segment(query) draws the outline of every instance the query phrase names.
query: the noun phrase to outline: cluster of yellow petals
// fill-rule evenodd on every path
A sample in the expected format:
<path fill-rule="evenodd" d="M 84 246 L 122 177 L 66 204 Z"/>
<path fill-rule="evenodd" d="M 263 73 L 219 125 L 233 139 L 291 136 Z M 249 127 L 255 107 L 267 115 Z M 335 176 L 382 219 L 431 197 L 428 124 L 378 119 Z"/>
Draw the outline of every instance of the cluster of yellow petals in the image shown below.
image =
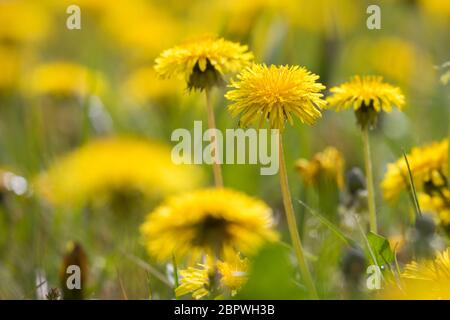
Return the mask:
<path fill-rule="evenodd" d="M 316 81 L 320 78 L 302 67 L 296 66 L 280 66 L 260 64 L 255 64 L 245 69 L 237 76 L 237 80 L 233 80 L 229 86 L 232 90 L 228 91 L 224 97 L 233 102 L 229 107 L 232 116 L 240 116 L 240 124 L 244 127 L 253 123 L 262 126 L 267 119 L 271 128 L 284 130 L 286 121 L 293 125 L 293 116 L 297 117 L 302 123 L 313 124 L 321 115 L 320 109 L 324 108 L 326 103 L 321 92 L 326 87 Z"/>

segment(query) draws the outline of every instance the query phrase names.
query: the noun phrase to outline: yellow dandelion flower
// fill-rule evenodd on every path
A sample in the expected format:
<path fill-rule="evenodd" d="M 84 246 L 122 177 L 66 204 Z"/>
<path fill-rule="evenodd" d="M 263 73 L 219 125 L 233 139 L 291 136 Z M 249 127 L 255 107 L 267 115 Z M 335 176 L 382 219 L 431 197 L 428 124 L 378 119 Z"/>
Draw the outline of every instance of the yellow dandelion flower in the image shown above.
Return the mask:
<path fill-rule="evenodd" d="M 384 82 L 382 76 L 354 76 L 350 81 L 330 89 L 332 95 L 326 98 L 330 107 L 334 107 L 338 111 L 349 108 L 353 108 L 357 117 L 358 123 L 362 128 L 374 125 L 376 121 L 378 113 L 382 111 L 388 112 L 392 112 L 392 105 L 401 109 L 405 103 L 405 99 L 400 89 L 396 87 Z"/>
<path fill-rule="evenodd" d="M 249 52 L 247 46 L 225 40 L 222 38 L 217 38 L 209 36 L 205 36 L 164 51 L 155 61 L 155 69 L 160 76 L 167 78 L 184 76 L 188 85 L 188 89 L 199 89 L 201 90 L 222 84 L 223 81 L 222 76 L 230 73 L 234 73 L 239 71 L 253 60 L 253 54 Z"/>
<path fill-rule="evenodd" d="M 141 229 L 148 252 L 159 261 L 171 259 L 173 253 L 178 259 L 190 256 L 193 260 L 205 253 L 212 256 L 221 256 L 226 250 L 234 249 L 244 253 L 251 253 L 260 246 L 263 242 L 276 239 L 276 233 L 271 229 L 272 223 L 272 214 L 270 208 L 263 202 L 239 192 L 229 189 L 216 188 L 196 191 L 171 197 L 166 202 L 149 214 Z"/>
<path fill-rule="evenodd" d="M 401 276 L 401 288 L 394 284 L 389 284 L 383 291 L 381 297 L 385 299 L 424 299 L 426 300 L 431 299 L 433 300 L 450 299 L 450 247 L 446 250 L 437 254 L 437 257 L 433 260 L 428 260 L 421 262 L 413 262 L 407 265 Z"/>
<path fill-rule="evenodd" d="M 88 94 L 101 94 L 105 89 L 106 85 L 105 80 L 102 75 L 78 64 L 67 62 L 52 62 L 54 63 L 43 64 L 35 68 L 31 73 L 27 89 L 30 93 L 35 95 L 70 96 L 82 97 Z"/>
<path fill-rule="evenodd" d="M 170 148 L 158 143 L 136 138 L 123 137 L 95 140 L 68 154 L 58 161 L 45 173 L 38 178 L 38 191 L 53 203 L 59 205 L 74 205 L 102 201 L 109 201 L 111 197 L 121 192 L 137 192 L 149 199 L 159 198 L 169 194 L 192 189 L 199 185 L 201 181 L 201 172 L 192 167 L 176 165 L 172 163 Z"/>
<path fill-rule="evenodd" d="M 326 178 L 336 183 L 339 188 L 342 188 L 344 184 L 343 174 L 345 165 L 345 161 L 341 153 L 335 147 L 328 147 L 324 150 L 314 155 L 314 156 L 311 160 L 303 159 L 296 160 L 295 166 L 298 172 L 306 184 L 316 186 L 320 181 L 322 177 Z"/>
<path fill-rule="evenodd" d="M 446 139 L 439 142 L 434 142 L 425 146 L 413 148 L 407 156 L 411 171 L 416 187 L 420 190 L 427 186 L 428 188 L 433 187 L 439 187 L 445 184 L 444 177 L 448 177 L 448 140 Z M 409 187 L 409 175 L 407 166 L 403 156 L 394 163 L 388 164 L 387 171 L 381 184 L 384 196 L 387 200 L 391 200 L 397 197 L 399 193 Z"/>
<path fill-rule="evenodd" d="M 218 271 L 221 277 L 220 280 L 221 286 L 225 289 L 230 290 L 232 297 L 236 294 L 247 281 L 247 274 L 249 266 L 248 258 L 241 258 L 239 253 L 231 252 L 226 256 L 225 261 L 218 261 L 217 265 Z"/>
<path fill-rule="evenodd" d="M 178 95 L 182 90 L 179 82 L 160 79 L 157 75 L 153 67 L 144 67 L 136 70 L 130 74 L 123 85 L 122 89 L 123 95 L 138 103 L 145 103 L 151 101 L 158 101 L 167 99 Z"/>
<path fill-rule="evenodd" d="M 180 270 L 179 273 L 181 277 L 180 281 L 180 285 L 175 289 L 175 295 L 178 297 L 191 293 L 193 298 L 197 300 L 201 299 L 209 294 L 209 278 L 210 268 L 205 264 L 199 264 L 195 267 L 189 267 L 184 270 Z"/>
<path fill-rule="evenodd" d="M 326 103 L 322 98 L 323 94 L 319 92 L 326 87 L 316 81 L 319 77 L 302 67 L 296 66 L 278 66 L 272 65 L 268 67 L 264 64 L 253 64 L 252 66 L 245 69 L 238 75 L 236 81 L 232 81 L 229 87 L 234 89 L 229 91 L 225 96 L 228 100 L 235 102 L 228 107 L 233 117 L 240 115 L 240 122 L 242 126 L 246 126 L 251 123 L 259 123 L 259 127 L 268 119 L 270 128 L 280 129 L 284 129 L 286 120 L 292 125 L 294 115 L 299 118 L 302 123 L 313 124 L 321 115 L 320 109 L 324 107 Z"/>

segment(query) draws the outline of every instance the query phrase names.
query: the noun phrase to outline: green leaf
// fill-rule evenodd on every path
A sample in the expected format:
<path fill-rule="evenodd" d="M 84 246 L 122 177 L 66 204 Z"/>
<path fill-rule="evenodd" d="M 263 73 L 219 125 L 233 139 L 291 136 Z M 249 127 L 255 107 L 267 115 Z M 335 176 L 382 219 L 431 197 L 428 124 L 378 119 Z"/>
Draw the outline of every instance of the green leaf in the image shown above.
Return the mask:
<path fill-rule="evenodd" d="M 391 248 L 388 240 L 382 236 L 372 232 L 369 232 L 367 236 L 367 240 L 370 247 L 373 253 L 374 257 L 370 256 L 370 260 L 375 264 L 380 265 L 385 264 L 389 264 L 395 260 L 395 256 Z M 372 261 L 375 257 L 376 261 Z"/>
<path fill-rule="evenodd" d="M 280 243 L 274 243 L 266 246 L 260 250 L 256 257 L 254 257 L 248 276 L 248 280 L 246 284 L 234 299 L 242 299 L 246 300 L 251 299 L 304 299 L 308 297 L 306 289 L 298 286 L 295 282 L 295 269 L 291 263 L 289 255 L 290 249 Z"/>

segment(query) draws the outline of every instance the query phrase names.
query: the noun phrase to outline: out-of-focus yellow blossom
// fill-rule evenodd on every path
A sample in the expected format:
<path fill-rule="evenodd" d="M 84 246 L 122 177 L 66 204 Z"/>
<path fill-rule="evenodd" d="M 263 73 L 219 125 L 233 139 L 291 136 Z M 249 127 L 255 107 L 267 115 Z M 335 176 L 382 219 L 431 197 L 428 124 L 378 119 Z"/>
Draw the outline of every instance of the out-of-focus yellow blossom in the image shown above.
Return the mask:
<path fill-rule="evenodd" d="M 450 190 L 447 188 L 442 188 L 438 194 L 429 194 L 422 192 L 418 193 L 418 199 L 420 207 L 423 212 L 430 212 L 436 214 L 436 219 L 439 224 L 446 226 L 450 225 Z"/>
<path fill-rule="evenodd" d="M 16 44 L 29 44 L 43 39 L 48 34 L 50 27 L 50 18 L 44 7 L 37 2 L 26 0 L 15 0 L 13 1 L 0 1 L 0 42 L 4 41 Z"/>
<path fill-rule="evenodd" d="M 326 87 L 317 81 L 319 77 L 302 67 L 296 66 L 278 66 L 272 65 L 268 67 L 264 64 L 255 64 L 245 69 L 237 76 L 237 80 L 233 80 L 229 86 L 232 90 L 226 93 L 225 97 L 234 103 L 228 107 L 233 117 L 240 115 L 240 124 L 244 127 L 252 123 L 259 124 L 260 128 L 267 119 L 271 128 L 284 130 L 286 121 L 293 125 L 293 116 L 298 117 L 302 123 L 313 124 L 321 115 L 320 109 L 324 107 L 326 103 L 321 92 Z"/>
<path fill-rule="evenodd" d="M 106 81 L 101 74 L 78 64 L 67 62 L 54 62 L 45 64 L 38 66 L 32 71 L 28 82 L 24 84 L 26 91 L 34 95 L 44 95 L 68 97 L 74 96 L 81 97 L 91 94 L 99 95 L 105 91 L 106 87 Z"/>
<path fill-rule="evenodd" d="M 231 73 L 238 72 L 253 60 L 253 54 L 248 51 L 248 47 L 240 44 L 225 40 L 222 38 L 217 38 L 210 36 L 205 36 L 200 38 L 194 39 L 183 44 L 164 51 L 155 61 L 155 69 L 160 76 L 164 78 L 179 77 L 184 77 L 190 89 L 203 89 L 221 84 L 223 80 L 221 76 Z"/>
<path fill-rule="evenodd" d="M 226 255 L 225 261 L 218 261 L 217 266 L 218 271 L 221 277 L 220 280 L 221 286 L 225 289 L 230 290 L 232 297 L 236 294 L 247 281 L 247 274 L 249 266 L 248 258 L 241 258 L 239 253 L 231 252 Z"/>
<path fill-rule="evenodd" d="M 445 0 L 444 1 L 440 0 L 420 0 L 419 3 L 420 8 L 427 14 L 433 17 L 434 18 L 439 18 L 446 22 L 448 24 L 450 20 L 450 2 Z"/>
<path fill-rule="evenodd" d="M 397 284 L 393 283 L 388 284 L 381 294 L 381 298 L 386 299 L 405 299 L 414 300 L 418 299 L 423 300 L 435 300 L 450 299 L 450 247 L 438 255 L 434 260 L 428 260 L 421 262 L 412 262 L 405 267 L 405 271 L 401 275 L 400 279 L 401 289 Z"/>
<path fill-rule="evenodd" d="M 270 13 L 274 13 L 274 15 L 280 14 L 284 16 L 286 12 L 284 9 L 287 1 L 281 0 L 255 0 L 251 1 L 229 0 L 219 0 L 213 2 L 212 15 L 211 19 L 218 21 L 225 25 L 225 29 L 229 34 L 243 36 L 247 35 L 251 30 L 259 16 Z"/>
<path fill-rule="evenodd" d="M 131 1 L 119 0 L 114 3 L 105 13 L 103 21 L 103 26 L 120 45 L 127 51 L 129 56 L 134 56 L 139 59 L 144 58 L 153 58 L 162 50 L 179 39 L 181 35 L 186 34 L 175 18 L 160 8 L 158 8 L 147 1 L 135 0 Z M 133 50 L 128 49 L 133 48 Z"/>
<path fill-rule="evenodd" d="M 321 152 L 315 154 L 311 160 L 303 159 L 296 160 L 295 167 L 306 184 L 314 186 L 320 183 L 321 178 L 325 178 L 335 183 L 341 189 L 344 185 L 343 173 L 345 165 L 345 161 L 341 153 L 335 147 L 328 147 Z"/>
<path fill-rule="evenodd" d="M 421 191 L 427 184 L 437 187 L 445 185 L 444 179 L 448 176 L 448 140 L 446 139 L 439 142 L 434 142 L 425 146 L 413 148 L 407 156 L 411 171 L 416 188 Z M 409 187 L 409 175 L 407 165 L 403 157 L 394 163 L 388 164 L 387 171 L 381 185 L 385 199 L 391 200 L 397 197 L 399 193 Z"/>
<path fill-rule="evenodd" d="M 153 67 L 143 67 L 133 72 L 127 79 L 124 84 L 122 89 L 123 95 L 130 98 L 137 103 L 143 103 L 151 101 L 161 101 L 178 95 L 183 90 L 180 82 L 173 80 L 163 80 L 158 77 Z"/>
<path fill-rule="evenodd" d="M 332 0 L 318 0 L 314 1 L 302 0 L 254 0 L 250 1 L 228 0 L 220 0 L 213 3 L 215 6 L 211 8 L 212 14 L 212 19 L 221 21 L 228 33 L 241 36 L 246 35 L 250 32 L 256 23 L 259 17 L 277 17 L 281 18 L 292 26 L 298 26 L 310 32 L 330 34 L 349 32 L 348 31 L 357 24 L 358 20 L 362 20 L 366 17 L 359 12 L 364 12 L 360 2 L 356 0 L 341 0 L 338 7 Z M 214 12 L 218 13 L 216 16 Z"/>
<path fill-rule="evenodd" d="M 219 289 L 219 284 L 216 283 L 217 288 L 211 288 L 211 278 L 220 279 L 220 288 L 222 293 L 229 292 L 233 297 L 247 281 L 247 273 L 249 266 L 248 259 L 244 258 L 241 258 L 240 254 L 233 251 L 230 251 L 225 254 L 225 260 L 223 261 L 218 260 L 215 265 L 213 260 L 207 258 L 207 262 L 203 264 L 199 264 L 195 267 L 189 267 L 179 272 L 181 277 L 180 284 L 175 291 L 177 297 L 179 297 L 191 293 L 193 298 L 198 300 L 206 296 L 215 290 Z"/>
<path fill-rule="evenodd" d="M 5 46 L 0 46 L 0 90 L 10 89 L 18 85 L 20 77 L 22 60 L 20 54 L 17 49 Z"/>
<path fill-rule="evenodd" d="M 348 52 L 349 59 L 346 59 L 345 66 L 348 70 L 354 70 L 354 72 L 372 72 L 385 75 L 388 78 L 400 84 L 404 89 L 413 86 L 418 89 L 423 89 L 424 84 L 433 82 L 434 77 L 432 60 L 427 55 L 412 43 L 396 37 L 382 37 L 378 39 L 370 39 L 362 38 L 357 40 L 350 48 Z"/>
<path fill-rule="evenodd" d="M 149 214 L 145 222 L 140 228 L 148 253 L 160 261 L 169 260 L 173 254 L 180 259 L 187 257 L 195 260 L 205 253 L 210 256 L 220 257 L 229 250 L 236 250 L 247 254 L 253 252 L 266 241 L 276 240 L 277 234 L 272 229 L 272 213 L 269 207 L 262 201 L 230 189 L 215 188 L 213 189 L 206 189 L 170 197 L 159 207 Z"/>
<path fill-rule="evenodd" d="M 210 268 L 205 264 L 199 264 L 195 267 L 189 267 L 186 269 L 178 271 L 181 277 L 180 281 L 180 285 L 175 289 L 175 293 L 177 297 L 192 293 L 192 297 L 197 300 L 200 299 L 209 294 L 209 276 Z"/>
<path fill-rule="evenodd" d="M 360 21 L 365 21 L 366 17 L 364 14 L 365 10 L 360 1 L 356 0 L 342 0 L 337 4 L 332 0 L 318 0 L 314 1 L 304 0 L 288 0 L 285 7 L 288 16 L 293 25 L 297 25 L 311 32 L 318 32 L 330 35 L 346 33 L 350 30 Z"/>
<path fill-rule="evenodd" d="M 384 82 L 382 76 L 353 76 L 350 81 L 334 87 L 330 89 L 331 95 L 326 98 L 330 108 L 334 108 L 338 111 L 349 108 L 353 108 L 358 122 L 361 128 L 372 127 L 376 122 L 378 113 L 382 111 L 391 113 L 393 105 L 400 109 L 405 105 L 405 99 L 400 89 L 396 87 Z"/>
<path fill-rule="evenodd" d="M 75 205 L 104 200 L 107 201 L 118 192 L 124 192 L 137 191 L 145 197 L 151 199 L 159 198 L 169 194 L 192 189 L 199 185 L 201 181 L 201 172 L 193 167 L 176 165 L 172 163 L 170 148 L 164 145 L 142 139 L 127 137 L 96 139 L 60 159 L 45 173 L 38 180 L 38 190 L 51 202 L 58 205 Z"/>

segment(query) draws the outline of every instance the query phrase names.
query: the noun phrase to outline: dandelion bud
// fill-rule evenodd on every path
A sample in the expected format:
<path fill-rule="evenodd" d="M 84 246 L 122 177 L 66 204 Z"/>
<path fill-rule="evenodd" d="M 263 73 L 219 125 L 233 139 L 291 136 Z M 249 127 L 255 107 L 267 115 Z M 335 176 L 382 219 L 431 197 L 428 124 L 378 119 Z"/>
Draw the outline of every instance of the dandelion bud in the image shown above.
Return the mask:
<path fill-rule="evenodd" d="M 67 245 L 60 272 L 60 280 L 63 291 L 63 298 L 66 300 L 79 300 L 84 298 L 87 275 L 87 256 L 82 246 L 76 242 L 69 242 Z"/>

